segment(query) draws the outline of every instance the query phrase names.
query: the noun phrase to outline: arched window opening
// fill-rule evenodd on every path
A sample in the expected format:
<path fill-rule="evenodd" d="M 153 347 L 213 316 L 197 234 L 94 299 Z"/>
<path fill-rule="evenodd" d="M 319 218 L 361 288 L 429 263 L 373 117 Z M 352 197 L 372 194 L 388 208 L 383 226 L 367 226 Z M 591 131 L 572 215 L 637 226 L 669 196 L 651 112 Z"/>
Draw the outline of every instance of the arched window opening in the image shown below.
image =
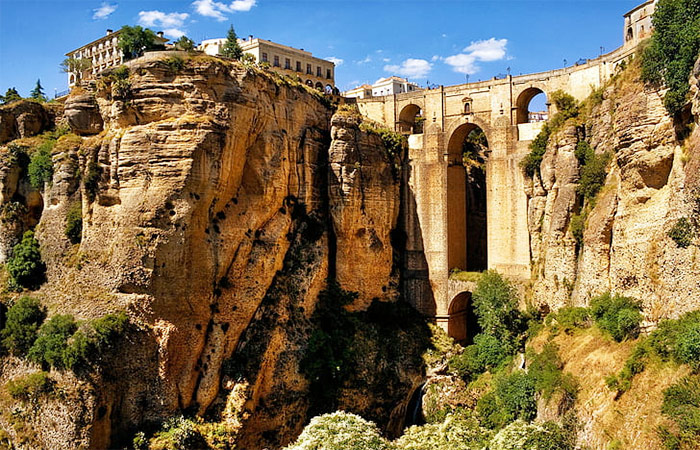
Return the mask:
<path fill-rule="evenodd" d="M 473 339 L 480 331 L 477 320 L 472 304 L 472 296 L 471 292 L 462 292 L 451 301 L 448 312 L 448 335 L 462 345 L 468 345 L 473 344 Z"/>
<path fill-rule="evenodd" d="M 531 87 L 522 92 L 518 98 L 516 105 L 517 109 L 516 119 L 518 124 L 525 123 L 541 122 L 549 119 L 549 107 L 546 94 L 541 90 L 537 88 Z"/>
<path fill-rule="evenodd" d="M 633 38 L 633 31 L 632 27 L 628 27 L 627 32 L 626 40 L 629 41 L 631 41 Z"/>
<path fill-rule="evenodd" d="M 317 82 L 315 85 L 315 88 L 320 91 L 323 91 L 324 89 L 324 87 L 322 83 L 321 82 Z"/>
<path fill-rule="evenodd" d="M 466 102 L 464 105 L 464 113 L 466 114 L 470 114 L 471 112 L 471 104 L 470 102 Z"/>
<path fill-rule="evenodd" d="M 325 86 L 325 94 L 331 95 L 332 93 L 333 95 L 333 87 L 329 84 Z"/>
<path fill-rule="evenodd" d="M 424 116 L 423 118 L 421 107 L 411 104 L 404 107 L 399 115 L 399 121 L 398 125 L 399 131 L 404 134 L 422 134 L 423 130 Z"/>
<path fill-rule="evenodd" d="M 487 187 L 486 168 L 489 151 L 487 137 L 484 131 L 475 124 L 468 123 L 457 128 L 450 138 L 448 146 L 447 188 L 448 248 L 448 265 L 450 270 L 470 271 L 479 272 L 486 270 L 488 266 L 487 225 Z"/>

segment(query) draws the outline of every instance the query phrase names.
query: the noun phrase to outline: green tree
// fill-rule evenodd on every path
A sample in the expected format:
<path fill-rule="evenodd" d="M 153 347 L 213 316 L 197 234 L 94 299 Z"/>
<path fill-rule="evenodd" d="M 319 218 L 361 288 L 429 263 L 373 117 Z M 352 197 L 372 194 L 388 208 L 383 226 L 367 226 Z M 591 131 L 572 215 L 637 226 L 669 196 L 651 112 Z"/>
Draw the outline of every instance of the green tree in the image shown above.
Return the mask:
<path fill-rule="evenodd" d="M 30 92 L 30 98 L 37 100 L 42 101 L 42 102 L 47 100 L 47 98 L 44 93 L 43 88 L 40 83 L 40 79 L 38 79 L 35 88 L 31 91 Z"/>
<path fill-rule="evenodd" d="M 2 345 L 11 352 L 16 355 L 24 355 L 30 348 L 34 342 L 37 336 L 37 332 L 46 315 L 44 310 L 37 299 L 26 296 L 22 297 L 10 307 L 7 313 L 5 326 L 0 333 L 2 340 Z"/>
<path fill-rule="evenodd" d="M 35 288 L 43 282 L 45 270 L 45 266 L 41 259 L 39 242 L 36 240 L 32 231 L 28 231 L 24 233 L 22 241 L 13 248 L 12 256 L 8 259 L 7 268 L 12 280 L 16 285 L 27 288 Z"/>
<path fill-rule="evenodd" d="M 28 168 L 28 172 L 31 186 L 37 189 L 42 189 L 46 182 L 50 183 L 53 175 L 53 165 L 51 151 L 55 142 L 52 140 L 47 140 L 32 154 Z"/>
<path fill-rule="evenodd" d="M 190 51 L 194 50 L 195 44 L 194 46 L 194 41 L 193 41 L 186 36 L 182 35 L 179 39 L 174 42 L 174 44 L 177 49 L 186 51 Z"/>
<path fill-rule="evenodd" d="M 510 282 L 503 278 L 498 272 L 490 270 L 483 273 L 473 293 L 473 302 L 479 325 L 483 333 L 494 337 L 499 340 L 506 349 L 508 353 L 512 353 L 519 345 L 519 335 L 523 328 L 522 316 L 517 308 L 517 292 Z"/>
<path fill-rule="evenodd" d="M 221 50 L 220 55 L 238 60 L 240 60 L 243 54 L 243 52 L 238 42 L 237 36 L 234 29 L 233 25 L 231 25 L 228 31 L 227 38 L 226 42 Z"/>
<path fill-rule="evenodd" d="M 83 73 L 92 67 L 92 60 L 85 58 L 65 58 L 60 66 L 63 73 L 76 73 L 76 82 L 83 78 L 82 77 Z"/>
<path fill-rule="evenodd" d="M 138 26 L 130 26 L 126 25 L 121 28 L 118 43 L 119 47 L 123 54 L 125 60 L 136 58 L 143 55 L 144 51 L 158 47 L 157 46 L 157 36 L 152 30 Z"/>
<path fill-rule="evenodd" d="M 642 51 L 642 79 L 647 82 L 658 83 L 663 81 L 669 89 L 664 98 L 664 103 L 670 114 L 677 114 L 687 102 L 687 96 L 689 89 L 688 78 L 700 51 L 700 0 L 659 0 L 653 17 L 654 31 L 650 43 Z"/>
<path fill-rule="evenodd" d="M 14 87 L 10 88 L 8 88 L 5 94 L 2 98 L 1 100 L 2 104 L 7 104 L 17 100 L 21 100 L 22 98 Z"/>
<path fill-rule="evenodd" d="M 70 242 L 76 244 L 80 242 L 82 237 L 82 202 L 79 200 L 75 200 L 71 205 L 66 215 L 66 223 L 64 231 Z"/>
<path fill-rule="evenodd" d="M 38 336 L 28 353 L 28 358 L 32 361 L 42 365 L 48 365 L 54 368 L 61 369 L 65 369 L 65 356 L 68 345 L 68 340 L 77 329 L 77 324 L 72 315 L 56 315 L 42 325 L 39 331 Z"/>

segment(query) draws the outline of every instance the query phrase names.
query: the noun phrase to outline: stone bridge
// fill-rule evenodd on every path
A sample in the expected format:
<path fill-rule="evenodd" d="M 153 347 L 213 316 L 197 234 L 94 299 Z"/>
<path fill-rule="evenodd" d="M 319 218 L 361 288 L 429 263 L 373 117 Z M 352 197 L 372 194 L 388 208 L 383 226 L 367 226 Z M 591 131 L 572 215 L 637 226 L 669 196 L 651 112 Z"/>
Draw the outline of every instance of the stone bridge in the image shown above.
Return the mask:
<path fill-rule="evenodd" d="M 406 210 L 404 228 L 407 233 L 406 259 L 404 263 L 406 295 L 422 313 L 436 317 L 438 323 L 459 340 L 466 340 L 465 315 L 470 307 L 470 288 L 456 289 L 449 280 L 451 269 L 478 271 L 494 269 L 511 278 L 526 281 L 530 276 L 530 248 L 524 174 L 518 164 L 528 152 L 528 146 L 542 127 L 543 122 L 528 123 L 528 105 L 535 95 L 543 93 L 549 98 L 554 91 L 561 90 L 581 101 L 614 74 L 618 66 L 632 55 L 634 49 L 626 46 L 583 64 L 552 71 L 439 88 L 389 96 L 358 100 L 359 109 L 364 116 L 409 136 L 409 168 L 404 196 Z M 488 149 L 481 148 L 477 164 L 463 164 L 464 141 L 476 128 L 484 132 Z M 549 115 L 556 112 L 554 106 L 548 103 Z"/>

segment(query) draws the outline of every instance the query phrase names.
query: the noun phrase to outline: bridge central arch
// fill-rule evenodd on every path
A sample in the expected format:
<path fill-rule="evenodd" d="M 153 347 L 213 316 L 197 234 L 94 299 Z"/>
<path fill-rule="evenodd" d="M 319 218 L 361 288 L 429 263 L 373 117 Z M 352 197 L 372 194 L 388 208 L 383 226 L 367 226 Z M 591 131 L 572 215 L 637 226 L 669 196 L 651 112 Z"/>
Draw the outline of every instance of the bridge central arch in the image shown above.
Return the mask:
<path fill-rule="evenodd" d="M 475 123 L 464 123 L 456 128 L 450 137 L 447 148 L 447 205 L 448 267 L 450 271 L 455 269 L 480 272 L 487 269 L 488 260 L 487 247 L 487 210 L 486 162 L 489 154 L 486 132 Z"/>

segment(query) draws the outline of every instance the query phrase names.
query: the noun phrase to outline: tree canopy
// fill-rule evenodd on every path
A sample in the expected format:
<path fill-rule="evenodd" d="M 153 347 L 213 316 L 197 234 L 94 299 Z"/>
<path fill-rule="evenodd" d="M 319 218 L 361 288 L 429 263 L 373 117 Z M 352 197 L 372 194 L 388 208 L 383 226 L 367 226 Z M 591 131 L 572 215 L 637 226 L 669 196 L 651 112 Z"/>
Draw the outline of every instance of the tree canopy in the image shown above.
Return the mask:
<path fill-rule="evenodd" d="M 125 25 L 121 29 L 118 43 L 119 47 L 122 52 L 125 60 L 132 59 L 143 55 L 144 51 L 147 50 L 157 48 L 157 36 L 152 30 L 138 26 L 130 26 Z"/>
<path fill-rule="evenodd" d="M 22 98 L 14 87 L 10 88 L 8 88 L 4 96 L 0 95 L 0 104 L 7 104 L 12 102 L 16 100 L 21 100 Z"/>
<path fill-rule="evenodd" d="M 194 46 L 194 41 L 193 41 L 186 36 L 184 35 L 174 42 L 175 47 L 180 50 L 189 51 L 194 50 L 195 44 Z"/>
<path fill-rule="evenodd" d="M 220 53 L 220 55 L 238 60 L 240 60 L 243 54 L 243 52 L 238 42 L 237 36 L 234 29 L 233 25 L 231 25 L 227 34 L 227 39 Z"/>
<path fill-rule="evenodd" d="M 30 98 L 35 99 L 41 101 L 45 101 L 48 99 L 47 98 L 42 87 L 39 79 L 38 79 L 35 87 L 30 93 Z"/>

